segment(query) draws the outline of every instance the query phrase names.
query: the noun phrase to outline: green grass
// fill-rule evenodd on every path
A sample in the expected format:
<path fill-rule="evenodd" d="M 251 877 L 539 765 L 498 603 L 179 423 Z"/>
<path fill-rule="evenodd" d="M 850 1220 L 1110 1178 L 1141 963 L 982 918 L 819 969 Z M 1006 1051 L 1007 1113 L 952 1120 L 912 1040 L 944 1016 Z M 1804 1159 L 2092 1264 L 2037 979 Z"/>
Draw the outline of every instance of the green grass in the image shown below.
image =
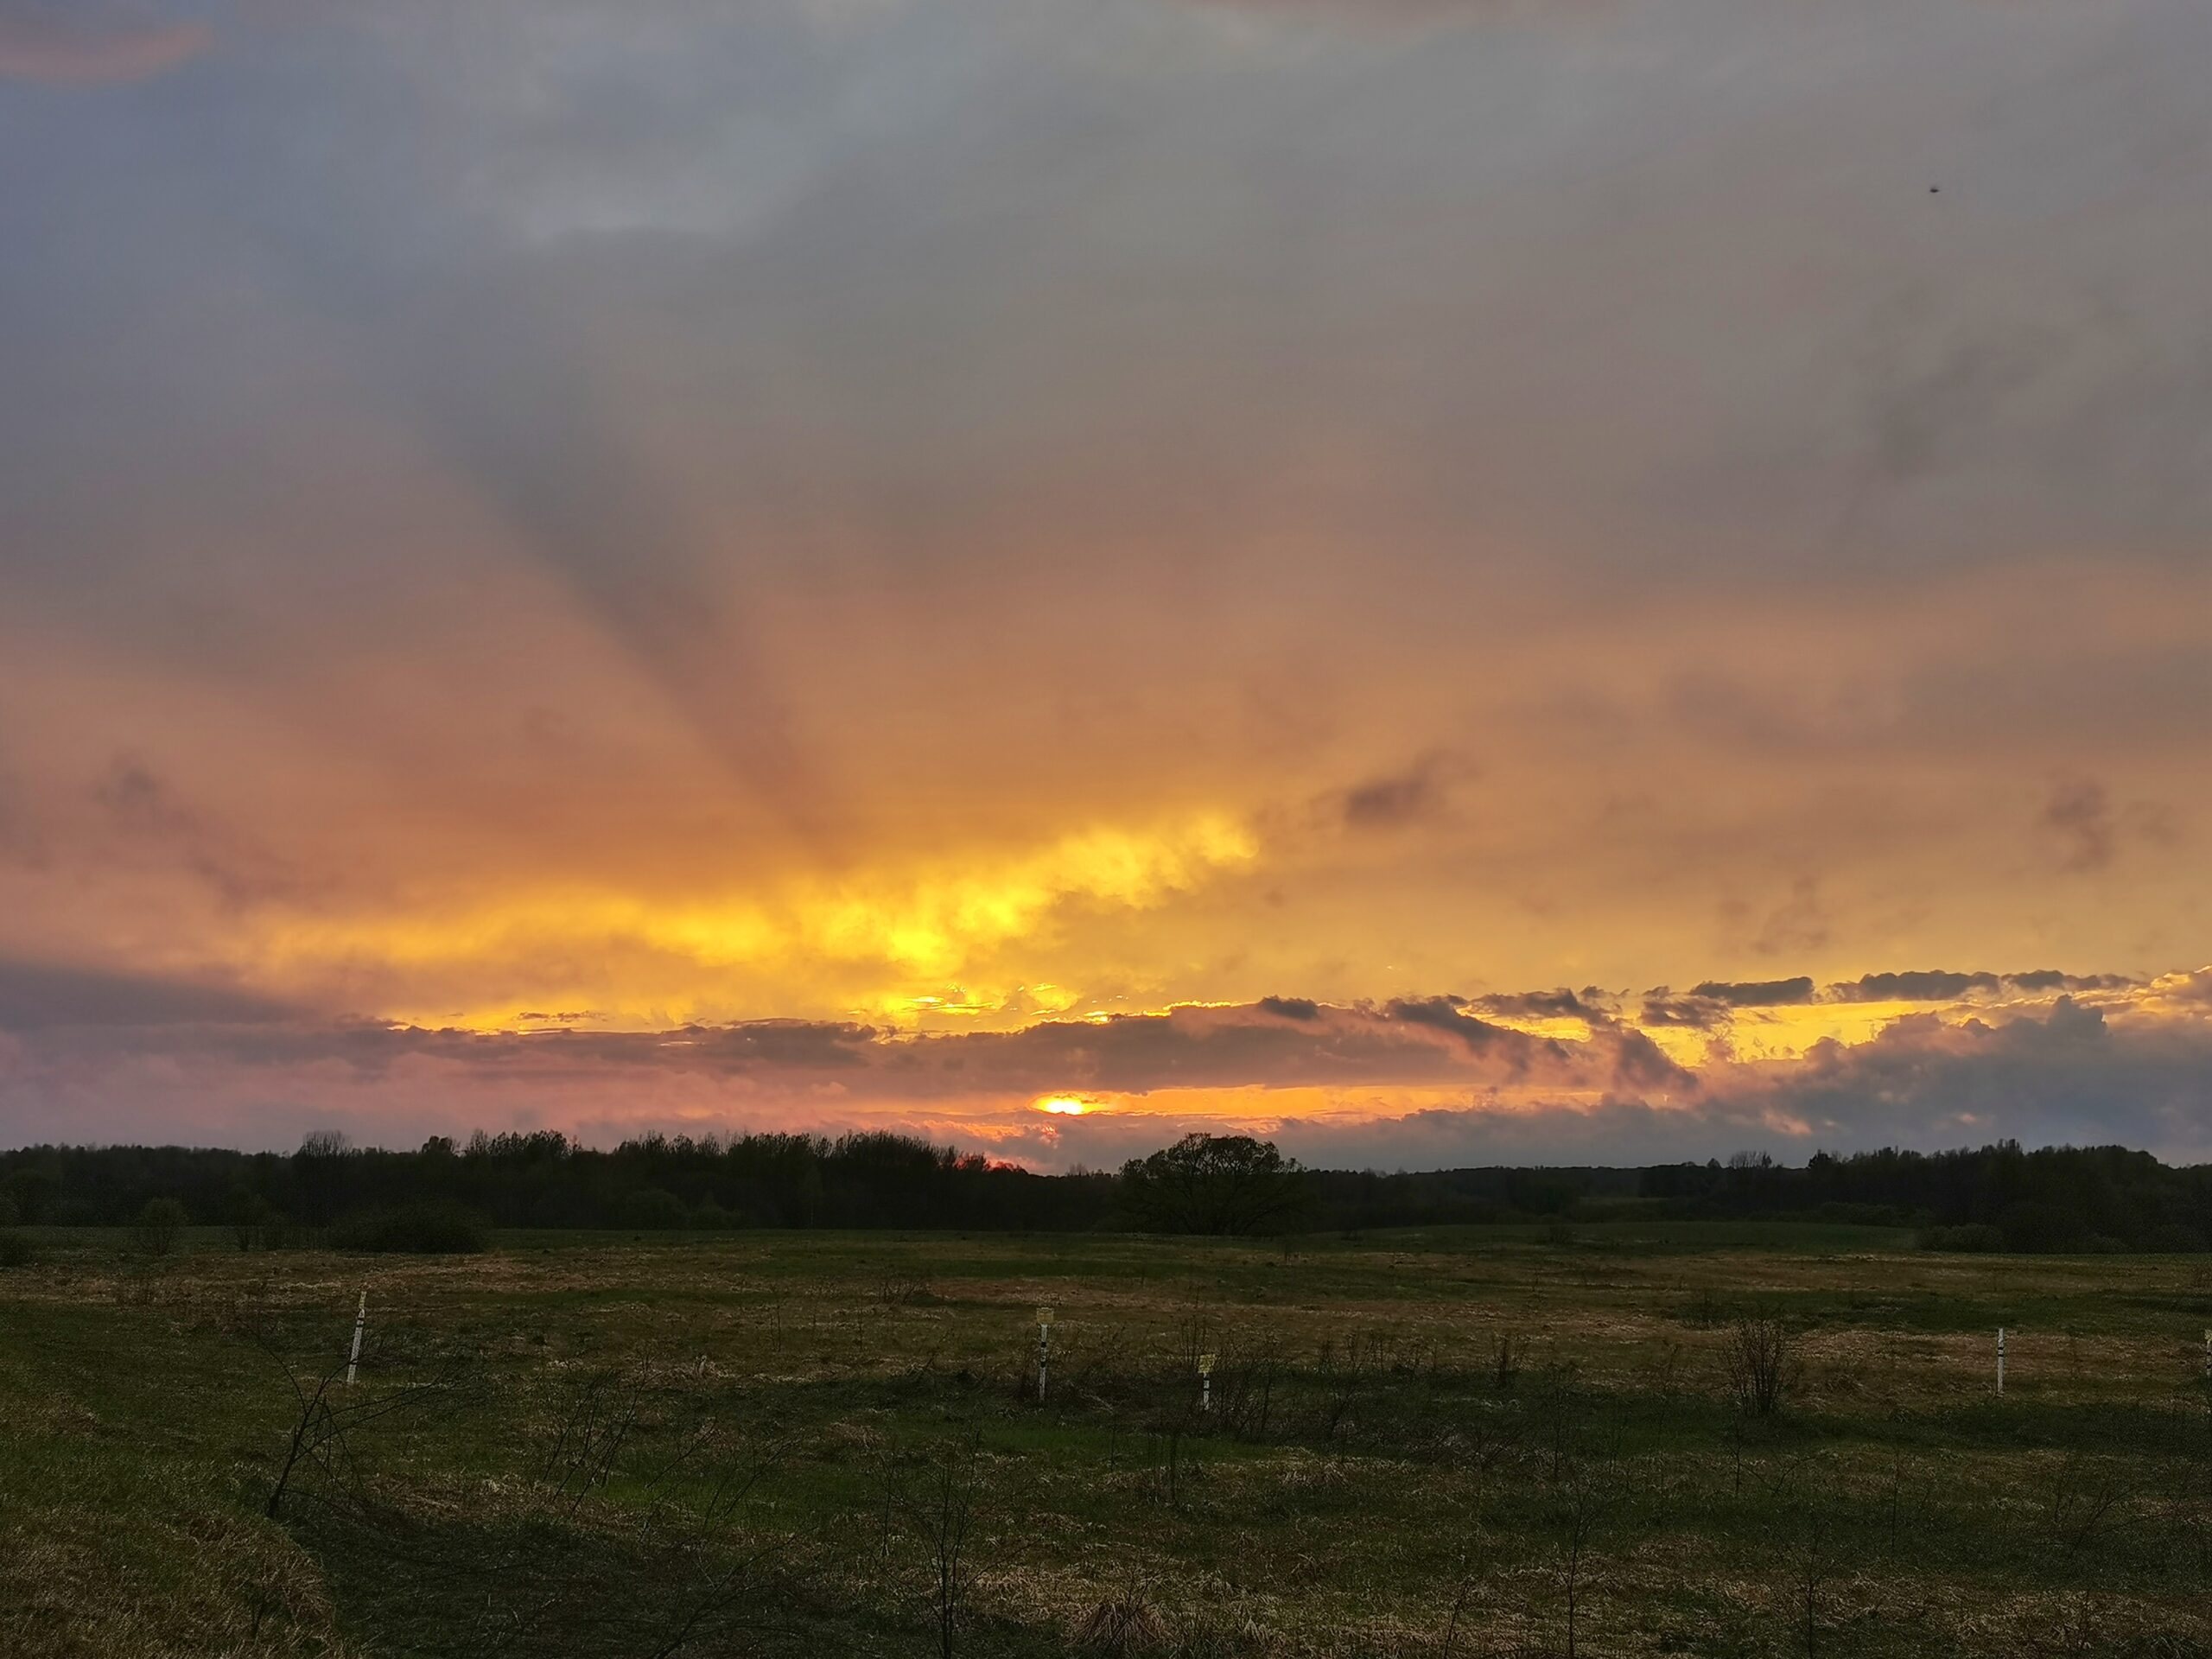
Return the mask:
<path fill-rule="evenodd" d="M 408 1258 L 237 1252 L 221 1231 L 195 1229 L 171 1256 L 139 1258 L 119 1230 L 39 1230 L 34 1263 L 0 1274 L 0 1653 L 12 1655 L 936 1654 L 934 1540 L 965 1510 L 957 1653 L 1067 1655 L 1102 1603 L 1141 1605 L 1165 1655 L 1462 1655 L 1566 1652 L 1600 1655 L 2202 1654 L 2212 1650 L 2212 1408 L 2200 1376 L 2212 1274 L 2187 1257 L 2015 1258 L 1910 1254 L 1885 1229 L 1620 1220 L 1552 1229 L 1414 1229 L 1276 1245 L 1103 1236 L 511 1232 L 486 1256 Z M 296 1471 L 274 1520 L 264 1513 L 300 1413 L 297 1394 L 341 1365 L 362 1287 L 371 1309 L 362 1382 L 328 1395 L 364 1419 Z M 1779 1320 L 1802 1366 L 1776 1417 L 1746 1418 L 1732 1402 L 1724 1359 L 1740 1318 Z M 1056 1307 L 1049 1401 L 1034 1401 L 1034 1307 Z M 1214 1412 L 1200 1415 L 1192 1355 L 1215 1352 Z M 1993 1332 L 2010 1330 L 2007 1397 L 1993 1397 Z"/>

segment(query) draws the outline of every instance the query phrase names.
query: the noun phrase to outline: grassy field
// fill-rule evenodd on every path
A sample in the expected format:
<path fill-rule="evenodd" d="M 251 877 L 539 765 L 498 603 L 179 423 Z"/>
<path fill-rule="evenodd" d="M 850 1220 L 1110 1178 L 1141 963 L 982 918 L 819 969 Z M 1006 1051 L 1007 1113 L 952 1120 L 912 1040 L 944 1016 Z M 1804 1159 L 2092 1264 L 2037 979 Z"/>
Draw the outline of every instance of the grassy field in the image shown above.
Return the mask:
<path fill-rule="evenodd" d="M 46 1232 L 35 1262 L 0 1272 L 0 1654 L 35 1655 L 805 1655 L 2212 1654 L 2212 1408 L 2202 1376 L 2212 1277 L 2204 1258 L 1936 1256 L 1872 1229 L 1620 1224 L 1555 1230 L 1439 1230 L 1271 1244 L 1102 1236 L 506 1234 L 492 1255 L 428 1259 L 238 1252 L 212 1232 L 162 1258 L 133 1255 L 122 1232 Z M 1764 1414 L 1740 1403 L 1730 1360 L 1769 1323 L 1788 1335 L 1779 1408 Z M 1035 1308 L 1055 1309 L 1048 1395 L 1036 1402 Z M 359 1382 L 340 1377 L 362 1288 L 370 1310 Z M 2010 1330 L 2006 1394 L 1993 1397 L 1994 1333 Z M 1211 1411 L 1199 1411 L 1198 1354 L 1214 1353 Z"/>

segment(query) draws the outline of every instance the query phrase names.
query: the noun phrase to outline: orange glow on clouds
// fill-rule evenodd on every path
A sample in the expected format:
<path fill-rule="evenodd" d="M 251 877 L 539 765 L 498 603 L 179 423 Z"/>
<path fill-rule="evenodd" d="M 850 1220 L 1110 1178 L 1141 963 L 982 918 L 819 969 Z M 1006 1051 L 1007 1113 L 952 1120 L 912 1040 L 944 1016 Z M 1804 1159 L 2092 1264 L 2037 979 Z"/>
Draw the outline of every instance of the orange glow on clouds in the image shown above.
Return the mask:
<path fill-rule="evenodd" d="M 610 1030 L 778 1014 L 853 1015 L 905 1027 L 938 1014 L 974 1022 L 1000 1014 L 1021 1020 L 1073 1007 L 1077 995 L 1052 983 L 969 978 L 969 970 L 1011 943 L 1035 944 L 1066 908 L 1144 912 L 1255 861 L 1259 846 L 1251 831 L 1224 813 L 1200 812 L 1150 828 L 1088 826 L 1026 851 L 903 868 L 894 860 L 834 881 L 796 878 L 769 892 L 667 899 L 586 887 L 527 891 L 475 903 L 342 918 L 273 912 L 234 939 L 233 970 L 250 982 L 274 986 L 310 982 L 364 961 L 411 980 L 523 981 L 522 1001 L 463 1005 L 404 1001 L 391 1014 L 400 1021 L 483 1030 L 511 1029 L 545 1007 L 584 1011 L 575 1028 Z M 774 985 L 774 1001 L 754 988 Z"/>

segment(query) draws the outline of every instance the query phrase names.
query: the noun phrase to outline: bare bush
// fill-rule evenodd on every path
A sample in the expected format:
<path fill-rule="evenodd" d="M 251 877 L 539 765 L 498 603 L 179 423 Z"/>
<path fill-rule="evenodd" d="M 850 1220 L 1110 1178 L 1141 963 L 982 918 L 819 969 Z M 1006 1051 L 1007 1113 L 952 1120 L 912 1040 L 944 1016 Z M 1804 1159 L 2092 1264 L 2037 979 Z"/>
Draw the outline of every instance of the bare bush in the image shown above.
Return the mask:
<path fill-rule="evenodd" d="M 1514 1332 L 1507 1330 L 1496 1332 L 1491 1338 L 1491 1358 L 1494 1385 L 1498 1394 L 1511 1393 L 1518 1376 L 1525 1353 L 1525 1341 Z"/>
<path fill-rule="evenodd" d="M 1774 1414 L 1796 1377 L 1798 1368 L 1793 1336 L 1779 1322 L 1770 1319 L 1743 1319 L 1734 1325 L 1725 1356 L 1730 1389 L 1738 1408 L 1749 1416 L 1764 1417 Z"/>
<path fill-rule="evenodd" d="M 135 1248 L 148 1255 L 166 1255 L 175 1249 L 188 1218 L 183 1205 L 173 1198 L 157 1198 L 148 1200 L 132 1224 L 131 1235 Z"/>
<path fill-rule="evenodd" d="M 877 1291 L 879 1301 L 886 1306 L 923 1305 L 936 1300 L 931 1279 L 926 1270 L 899 1267 L 888 1267 L 884 1269 L 879 1279 Z"/>
<path fill-rule="evenodd" d="M 886 1545 L 890 1541 L 889 1523 L 894 1516 L 922 1546 L 926 1577 L 925 1596 L 940 1659 L 952 1659 L 969 1614 L 976 1572 L 969 1545 L 982 1497 L 983 1462 L 980 1431 L 972 1431 L 939 1446 L 920 1460 L 907 1453 L 886 1465 L 881 1471 Z"/>

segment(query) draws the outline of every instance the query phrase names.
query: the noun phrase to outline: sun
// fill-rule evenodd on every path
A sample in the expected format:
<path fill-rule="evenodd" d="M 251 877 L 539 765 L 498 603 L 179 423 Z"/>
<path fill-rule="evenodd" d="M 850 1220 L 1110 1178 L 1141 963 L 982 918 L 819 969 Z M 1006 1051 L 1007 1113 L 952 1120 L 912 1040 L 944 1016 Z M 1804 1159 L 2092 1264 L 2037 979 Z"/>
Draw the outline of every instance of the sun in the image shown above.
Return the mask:
<path fill-rule="evenodd" d="M 1053 1115 L 1082 1116 L 1098 1109 L 1098 1103 L 1077 1096 L 1053 1095 L 1039 1097 L 1033 1104 L 1035 1109 Z"/>

